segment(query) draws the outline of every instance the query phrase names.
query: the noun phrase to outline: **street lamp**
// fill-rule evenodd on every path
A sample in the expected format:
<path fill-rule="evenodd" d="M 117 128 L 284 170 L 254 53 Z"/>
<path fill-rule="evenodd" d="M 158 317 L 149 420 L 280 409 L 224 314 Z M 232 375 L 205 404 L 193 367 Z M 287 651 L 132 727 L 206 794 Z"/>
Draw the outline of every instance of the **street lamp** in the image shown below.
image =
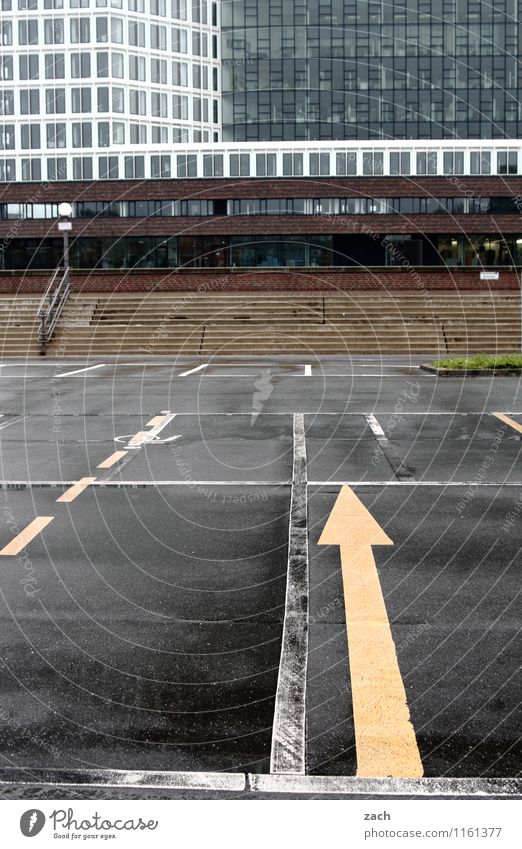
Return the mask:
<path fill-rule="evenodd" d="M 69 270 L 69 234 L 72 229 L 72 224 L 71 219 L 73 210 L 71 205 L 67 202 L 63 202 L 59 204 L 58 210 L 59 214 L 58 229 L 63 234 L 63 258 L 64 276 L 68 274 Z"/>

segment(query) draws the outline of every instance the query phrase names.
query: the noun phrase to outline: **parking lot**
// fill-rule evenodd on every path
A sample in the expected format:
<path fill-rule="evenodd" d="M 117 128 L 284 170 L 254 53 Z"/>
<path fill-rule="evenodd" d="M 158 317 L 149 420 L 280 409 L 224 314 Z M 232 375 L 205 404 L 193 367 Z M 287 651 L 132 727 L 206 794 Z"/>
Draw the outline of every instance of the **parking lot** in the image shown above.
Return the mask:
<path fill-rule="evenodd" d="M 0 590 L 2 676 L 0 706 L 2 781 L 38 780 L 39 770 L 89 771 L 122 771 L 128 785 L 143 772 L 222 774 L 225 790 L 243 792 L 234 777 L 250 776 L 250 788 L 275 793 L 291 775 L 314 779 L 317 793 L 335 778 L 464 779 L 469 793 L 495 778 L 508 783 L 518 777 L 520 718 L 520 524 L 522 520 L 522 388 L 515 378 L 438 378 L 417 368 L 424 358 L 397 357 L 312 360 L 278 358 L 94 361 L 12 360 L 0 365 Z"/>

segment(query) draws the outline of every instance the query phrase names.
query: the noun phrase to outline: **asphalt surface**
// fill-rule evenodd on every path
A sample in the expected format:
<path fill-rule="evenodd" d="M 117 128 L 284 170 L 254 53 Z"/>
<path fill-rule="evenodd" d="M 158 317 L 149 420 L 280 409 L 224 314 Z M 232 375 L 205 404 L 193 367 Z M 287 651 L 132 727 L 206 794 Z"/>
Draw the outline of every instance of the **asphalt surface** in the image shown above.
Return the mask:
<path fill-rule="evenodd" d="M 333 357 L 309 363 L 289 358 L 219 359 L 201 369 L 202 360 L 5 361 L 0 368 L 0 549 L 37 516 L 55 517 L 19 554 L 0 557 L 0 652 L 3 668 L 0 687 L 0 769 L 106 769 L 269 773 L 286 605 L 289 523 L 295 453 L 294 414 L 305 414 L 309 588 L 309 624 L 306 678 L 306 773 L 318 776 L 355 776 L 356 749 L 339 547 L 317 545 L 342 484 L 348 484 L 395 544 L 373 550 L 425 776 L 436 778 L 517 778 L 520 772 L 520 524 L 522 520 L 521 432 L 492 414 L 501 413 L 522 426 L 522 386 L 518 378 L 439 379 L 418 369 L 421 358 Z M 171 415 L 153 440 L 128 448 L 132 435 L 149 431 L 151 419 Z M 55 502 L 72 484 L 87 476 L 97 480 L 70 503 Z M 97 466 L 119 449 L 128 453 L 108 469 Z"/>

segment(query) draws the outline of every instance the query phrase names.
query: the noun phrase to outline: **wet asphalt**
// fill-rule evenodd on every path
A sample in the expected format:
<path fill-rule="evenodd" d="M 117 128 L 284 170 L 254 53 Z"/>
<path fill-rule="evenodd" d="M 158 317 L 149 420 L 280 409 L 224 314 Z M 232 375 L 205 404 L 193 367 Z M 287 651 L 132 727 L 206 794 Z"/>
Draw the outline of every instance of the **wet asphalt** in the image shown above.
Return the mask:
<path fill-rule="evenodd" d="M 0 548 L 37 515 L 55 518 L 21 555 L 0 558 L 0 653 L 3 669 L 0 699 L 0 767 L 37 768 L 268 772 L 284 616 L 293 453 L 293 413 L 305 413 L 307 459 L 310 602 L 306 745 L 307 772 L 318 775 L 355 775 L 356 765 L 345 616 L 338 548 L 316 545 L 342 483 L 348 483 L 395 543 L 374 552 L 425 773 L 429 777 L 516 777 L 520 768 L 520 530 L 522 519 L 521 433 L 492 415 L 499 411 L 522 425 L 522 386 L 516 378 L 439 379 L 418 369 L 420 358 L 332 358 L 311 362 L 312 375 L 306 375 L 304 359 L 274 358 L 222 359 L 182 378 L 202 360 L 5 361 L 0 370 Z M 154 442 L 131 451 L 122 463 L 104 471 L 97 466 L 164 410 L 176 414 Z M 69 505 L 55 502 L 70 484 L 87 475 L 98 480 Z M 103 367 L 67 374 L 103 362 Z"/>

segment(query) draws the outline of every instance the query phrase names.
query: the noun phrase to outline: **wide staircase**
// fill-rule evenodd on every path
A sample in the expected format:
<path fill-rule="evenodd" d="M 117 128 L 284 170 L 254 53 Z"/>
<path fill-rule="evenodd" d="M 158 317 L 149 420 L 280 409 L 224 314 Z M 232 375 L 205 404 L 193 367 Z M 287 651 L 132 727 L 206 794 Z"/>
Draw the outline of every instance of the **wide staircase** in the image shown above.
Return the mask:
<path fill-rule="evenodd" d="M 37 339 L 39 323 L 37 313 L 41 298 L 23 295 L 14 296 L 0 295 L 0 358 L 9 357 L 19 357 L 34 356 L 39 354 L 40 348 Z"/>
<path fill-rule="evenodd" d="M 393 353 L 444 354 L 475 352 L 504 352 L 520 350 L 520 299 L 518 294 L 501 292 L 465 293 L 457 294 L 440 291 L 385 294 L 370 292 L 325 294 L 321 293 L 283 293 L 223 294 L 187 293 L 80 294 L 69 297 L 54 336 L 47 349 L 47 356 L 155 355 L 159 354 L 224 355 L 276 353 L 289 354 Z M 16 298 L 0 297 L 2 327 L 0 341 L 3 357 L 40 353 L 36 342 L 38 298 L 20 296 Z"/>

